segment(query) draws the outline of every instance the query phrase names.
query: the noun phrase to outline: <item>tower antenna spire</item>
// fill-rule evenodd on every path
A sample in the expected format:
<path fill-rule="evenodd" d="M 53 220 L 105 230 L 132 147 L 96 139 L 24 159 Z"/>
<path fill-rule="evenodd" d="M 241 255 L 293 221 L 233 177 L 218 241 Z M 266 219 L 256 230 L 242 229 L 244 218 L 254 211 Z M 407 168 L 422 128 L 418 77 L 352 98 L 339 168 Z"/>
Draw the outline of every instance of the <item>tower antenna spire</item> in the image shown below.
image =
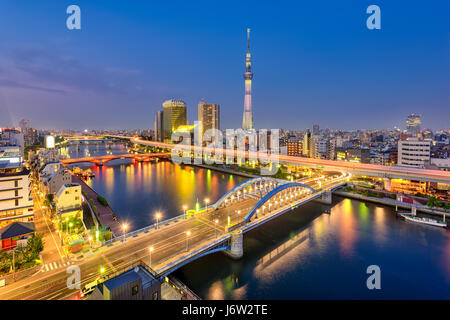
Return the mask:
<path fill-rule="evenodd" d="M 250 48 L 250 28 L 247 28 L 247 33 L 248 47 L 248 52 Z"/>

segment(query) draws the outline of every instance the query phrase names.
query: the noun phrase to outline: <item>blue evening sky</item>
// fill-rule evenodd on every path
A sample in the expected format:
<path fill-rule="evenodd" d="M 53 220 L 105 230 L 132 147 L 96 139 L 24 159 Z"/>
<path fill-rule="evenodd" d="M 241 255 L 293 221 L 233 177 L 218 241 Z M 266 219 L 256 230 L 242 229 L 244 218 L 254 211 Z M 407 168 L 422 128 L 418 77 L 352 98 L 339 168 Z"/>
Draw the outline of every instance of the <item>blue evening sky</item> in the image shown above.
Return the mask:
<path fill-rule="evenodd" d="M 246 41 L 246 28 L 251 27 L 251 46 L 254 76 L 253 87 L 253 103 L 254 121 L 257 128 L 305 129 L 317 123 L 322 127 L 337 129 L 405 127 L 405 117 L 412 112 L 423 114 L 423 126 L 435 129 L 450 128 L 450 1 L 349 0 L 279 1 L 198 1 L 52 0 L 0 0 L 0 127 L 15 125 L 23 118 L 30 119 L 32 126 L 40 128 L 153 128 L 154 115 L 165 99 L 180 98 L 187 103 L 189 121 L 197 119 L 197 103 L 203 98 L 208 102 L 221 104 L 222 129 L 241 127 L 243 106 Z M 81 7 L 81 30 L 67 30 L 66 25 L 66 9 L 71 3 Z M 381 30 L 368 30 L 366 26 L 366 7 L 376 3 L 381 9 Z"/>

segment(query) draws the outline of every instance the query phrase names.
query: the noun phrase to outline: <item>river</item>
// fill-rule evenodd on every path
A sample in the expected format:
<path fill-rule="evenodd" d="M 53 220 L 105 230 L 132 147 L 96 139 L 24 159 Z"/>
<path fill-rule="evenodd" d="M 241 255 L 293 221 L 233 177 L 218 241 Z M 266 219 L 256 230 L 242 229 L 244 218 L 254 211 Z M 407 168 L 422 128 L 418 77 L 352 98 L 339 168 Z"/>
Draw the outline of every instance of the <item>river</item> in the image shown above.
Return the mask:
<path fill-rule="evenodd" d="M 413 224 L 397 218 L 393 208 L 334 196 L 333 204 L 329 206 L 316 203 L 309 203 L 244 235 L 244 257 L 236 262 L 221 253 L 216 253 L 193 262 L 177 271 L 175 275 L 203 298 L 208 299 L 450 299 L 450 231 L 434 227 Z M 201 202 L 208 197 L 212 203 L 230 189 L 247 178 L 194 167 L 175 165 L 167 161 L 156 163 L 131 163 L 126 160 L 116 160 L 101 167 L 89 165 L 97 176 L 88 182 L 93 188 L 107 199 L 121 221 L 127 221 L 131 230 L 141 228 L 154 222 L 154 213 L 160 211 L 165 219 L 184 213 L 181 206 L 188 205 L 191 209 L 197 200 Z M 365 282 L 369 276 L 366 271 L 369 265 L 376 265 L 380 267 L 381 290 L 369 290 Z M 93 154 L 103 153 L 101 149 Z"/>

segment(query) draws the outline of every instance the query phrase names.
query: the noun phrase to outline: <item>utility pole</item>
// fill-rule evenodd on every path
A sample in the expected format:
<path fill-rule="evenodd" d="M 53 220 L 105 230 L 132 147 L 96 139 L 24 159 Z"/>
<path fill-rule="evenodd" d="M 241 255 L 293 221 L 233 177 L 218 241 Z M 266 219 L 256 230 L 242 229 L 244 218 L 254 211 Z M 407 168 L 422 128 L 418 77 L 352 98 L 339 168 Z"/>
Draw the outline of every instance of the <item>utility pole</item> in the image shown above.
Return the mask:
<path fill-rule="evenodd" d="M 15 282 L 15 251 L 13 248 L 13 279 Z"/>

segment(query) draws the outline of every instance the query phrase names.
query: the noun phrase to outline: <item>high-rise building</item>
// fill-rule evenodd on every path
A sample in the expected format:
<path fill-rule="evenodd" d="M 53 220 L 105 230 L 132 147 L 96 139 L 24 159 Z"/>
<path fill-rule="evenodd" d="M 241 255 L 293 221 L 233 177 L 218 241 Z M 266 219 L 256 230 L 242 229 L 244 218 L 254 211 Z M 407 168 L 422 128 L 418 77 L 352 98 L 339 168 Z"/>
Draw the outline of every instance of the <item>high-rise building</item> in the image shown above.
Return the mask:
<path fill-rule="evenodd" d="M 430 162 L 430 158 L 431 152 L 430 153 L 431 145 L 431 140 L 426 139 L 422 140 L 415 138 L 409 138 L 406 140 L 398 140 L 398 165 L 404 166 L 417 167 L 424 167 L 424 165 Z"/>
<path fill-rule="evenodd" d="M 313 135 L 317 136 L 320 135 L 320 128 L 318 124 L 314 124 L 313 127 Z"/>
<path fill-rule="evenodd" d="M 311 139 L 311 156 L 312 158 L 334 160 L 335 156 L 335 152 L 336 144 L 335 139 L 323 138 L 322 138 L 318 136 L 313 136 Z"/>
<path fill-rule="evenodd" d="M 198 105 L 198 120 L 201 121 L 201 126 L 200 131 L 202 139 L 203 139 L 204 134 L 207 130 L 211 129 L 215 129 L 220 130 L 220 104 L 211 104 L 201 101 Z"/>
<path fill-rule="evenodd" d="M 163 137 L 162 137 L 164 141 L 171 141 L 171 137 L 173 132 L 179 127 L 187 124 L 186 111 L 186 106 L 185 102 L 180 99 L 172 99 L 164 102 L 163 105 L 163 115 L 162 119 L 163 127 Z"/>
<path fill-rule="evenodd" d="M 22 164 L 23 158 L 21 153 L 20 146 L 15 146 L 10 145 L 6 146 L 0 146 L 0 229 L 14 222 L 29 222 L 33 220 L 33 199 L 31 198 L 30 179 L 30 171 L 25 169 Z"/>
<path fill-rule="evenodd" d="M 250 43 L 250 29 L 247 29 L 247 40 L 248 48 L 246 56 L 246 72 L 244 73 L 245 85 L 244 109 L 242 128 L 244 130 L 249 130 L 254 128 L 253 122 L 252 103 L 252 98 L 251 85 L 253 77 L 253 74 L 251 70 L 251 66 Z"/>
<path fill-rule="evenodd" d="M 421 115 L 412 113 L 413 114 L 408 115 L 407 119 L 406 120 L 406 127 L 408 134 L 413 135 L 411 136 L 416 136 L 420 133 L 421 125 Z"/>
<path fill-rule="evenodd" d="M 25 133 L 30 127 L 30 121 L 25 119 L 22 119 L 19 123 L 20 129 L 21 127 L 22 133 L 26 134 Z"/>
<path fill-rule="evenodd" d="M 286 144 L 287 150 L 287 155 L 290 156 L 300 156 L 302 153 L 302 143 L 299 138 L 292 136 L 287 140 Z"/>
<path fill-rule="evenodd" d="M 307 129 L 304 135 L 303 142 L 303 147 L 302 145 L 303 151 L 303 155 L 308 156 L 306 157 L 311 157 L 311 133 L 309 129 Z"/>
<path fill-rule="evenodd" d="M 162 142 L 163 140 L 163 112 L 162 110 L 158 110 L 156 113 L 155 120 L 154 128 L 155 134 L 155 141 Z"/>

